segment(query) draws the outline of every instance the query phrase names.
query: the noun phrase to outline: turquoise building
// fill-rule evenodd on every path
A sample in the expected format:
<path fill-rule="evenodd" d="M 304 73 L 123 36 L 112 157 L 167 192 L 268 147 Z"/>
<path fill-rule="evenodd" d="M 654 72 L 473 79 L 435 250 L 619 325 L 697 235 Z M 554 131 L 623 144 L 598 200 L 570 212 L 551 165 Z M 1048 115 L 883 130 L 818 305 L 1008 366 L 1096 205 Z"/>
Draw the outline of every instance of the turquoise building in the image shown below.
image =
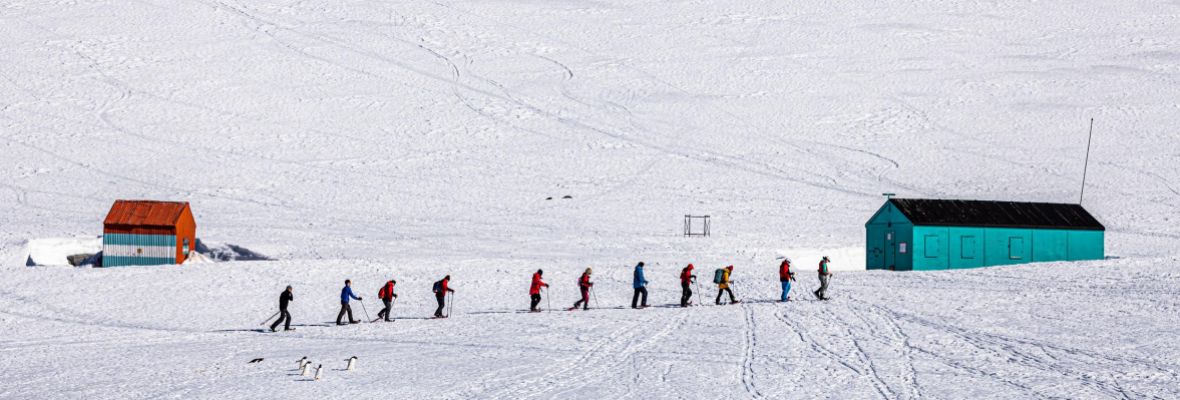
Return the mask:
<path fill-rule="evenodd" d="M 868 269 L 905 270 L 932 270 L 981 267 L 1036 262 L 1104 259 L 1104 226 L 1080 205 L 1070 204 L 928 199 L 894 199 L 887 201 L 866 224 L 866 265 Z"/>

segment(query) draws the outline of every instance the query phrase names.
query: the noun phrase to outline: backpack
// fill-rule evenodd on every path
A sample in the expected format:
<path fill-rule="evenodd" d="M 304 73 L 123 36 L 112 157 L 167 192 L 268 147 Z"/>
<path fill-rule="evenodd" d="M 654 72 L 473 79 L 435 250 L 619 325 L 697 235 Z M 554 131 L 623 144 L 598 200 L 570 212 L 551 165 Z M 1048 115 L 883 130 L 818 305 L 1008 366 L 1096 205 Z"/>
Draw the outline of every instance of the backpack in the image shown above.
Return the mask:
<path fill-rule="evenodd" d="M 723 268 L 719 268 L 715 270 L 714 277 L 714 284 L 720 284 L 724 283 L 724 274 L 725 270 Z"/>
<path fill-rule="evenodd" d="M 434 293 L 439 293 L 441 290 L 442 285 L 442 281 L 440 280 L 441 281 L 436 281 L 433 285 L 433 289 L 432 289 Z"/>

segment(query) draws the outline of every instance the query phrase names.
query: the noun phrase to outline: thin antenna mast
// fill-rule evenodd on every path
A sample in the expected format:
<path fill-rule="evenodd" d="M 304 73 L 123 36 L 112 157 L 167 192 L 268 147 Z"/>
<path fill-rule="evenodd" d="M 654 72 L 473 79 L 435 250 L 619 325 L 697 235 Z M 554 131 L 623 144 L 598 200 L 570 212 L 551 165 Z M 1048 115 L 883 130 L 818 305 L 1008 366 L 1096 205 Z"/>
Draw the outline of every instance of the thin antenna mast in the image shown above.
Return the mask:
<path fill-rule="evenodd" d="M 1093 126 L 1094 119 L 1092 117 L 1090 120 L 1090 125 L 1084 166 L 1083 175 L 1082 185 L 1078 204 L 1081 205 L 1084 198 L 1084 193 L 1085 185 L 1088 169 L 1088 162 L 1090 151 L 1091 144 L 1092 140 Z"/>

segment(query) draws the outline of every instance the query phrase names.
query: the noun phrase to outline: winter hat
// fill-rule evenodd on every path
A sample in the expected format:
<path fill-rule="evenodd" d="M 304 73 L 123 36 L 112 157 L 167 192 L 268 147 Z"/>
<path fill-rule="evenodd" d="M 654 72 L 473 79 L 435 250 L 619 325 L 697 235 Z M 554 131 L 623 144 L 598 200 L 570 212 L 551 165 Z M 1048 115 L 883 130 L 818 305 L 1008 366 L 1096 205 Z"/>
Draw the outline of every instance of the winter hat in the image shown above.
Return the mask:
<path fill-rule="evenodd" d="M 731 271 L 734 269 L 733 265 L 729 265 L 726 269 L 727 269 Z"/>
<path fill-rule="evenodd" d="M 444 278 L 444 280 L 449 280 L 451 278 L 450 275 L 446 275 Z"/>
<path fill-rule="evenodd" d="M 688 268 L 694 268 L 693 264 L 691 262 L 689 265 L 688 263 Z"/>
<path fill-rule="evenodd" d="M 638 266 L 642 267 L 642 266 L 646 265 L 642 261 L 638 263 Z"/>
<path fill-rule="evenodd" d="M 537 274 L 539 275 L 543 275 L 543 271 L 542 269 L 538 269 Z"/>

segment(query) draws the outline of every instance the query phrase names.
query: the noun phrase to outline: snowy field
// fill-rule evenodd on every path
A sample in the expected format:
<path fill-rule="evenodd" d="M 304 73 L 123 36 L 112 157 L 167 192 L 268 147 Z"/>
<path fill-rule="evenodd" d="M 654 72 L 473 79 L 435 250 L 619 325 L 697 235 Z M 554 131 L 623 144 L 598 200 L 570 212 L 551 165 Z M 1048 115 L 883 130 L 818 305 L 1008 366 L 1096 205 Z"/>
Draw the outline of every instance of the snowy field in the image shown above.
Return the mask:
<path fill-rule="evenodd" d="M 1155 1 L 596 1 L 360 2 L 235 0 L 41 1 L 0 0 L 0 372 L 0 398 L 680 398 L 1180 398 L 1180 245 L 1180 134 L 1180 3 Z M 1085 205 L 1107 228 L 1107 261 L 921 273 L 863 272 L 863 224 L 890 191 L 903 196 L 1077 202 L 1088 119 L 1096 118 Z M 120 197 L 191 201 L 204 240 L 238 244 L 279 260 L 161 268 L 85 269 L 23 266 L 51 238 L 94 238 L 111 203 Z M 705 281 L 711 269 L 733 263 L 741 305 L 677 308 L 676 272 L 692 261 Z M 342 279 L 352 278 L 372 317 L 377 313 L 376 288 L 391 276 L 400 282 L 394 323 L 331 327 Z M 576 273 L 595 266 L 600 309 L 526 315 L 528 274 L 544 267 L 556 310 L 573 303 Z M 787 255 L 809 270 L 824 253 L 834 258 L 833 302 L 813 302 L 814 272 L 802 272 L 794 304 L 774 304 L 776 257 Z M 256 332 L 287 283 L 296 286 L 292 313 L 299 331 L 275 334 Z M 431 321 L 430 282 L 450 272 L 457 292 L 453 318 Z M 631 265 L 647 260 L 655 309 L 629 310 Z M 681 238 L 684 214 L 711 214 L 713 238 Z M 303 355 L 327 366 L 320 383 L 291 374 Z M 360 359 L 357 371 L 338 371 L 350 355 Z"/>

